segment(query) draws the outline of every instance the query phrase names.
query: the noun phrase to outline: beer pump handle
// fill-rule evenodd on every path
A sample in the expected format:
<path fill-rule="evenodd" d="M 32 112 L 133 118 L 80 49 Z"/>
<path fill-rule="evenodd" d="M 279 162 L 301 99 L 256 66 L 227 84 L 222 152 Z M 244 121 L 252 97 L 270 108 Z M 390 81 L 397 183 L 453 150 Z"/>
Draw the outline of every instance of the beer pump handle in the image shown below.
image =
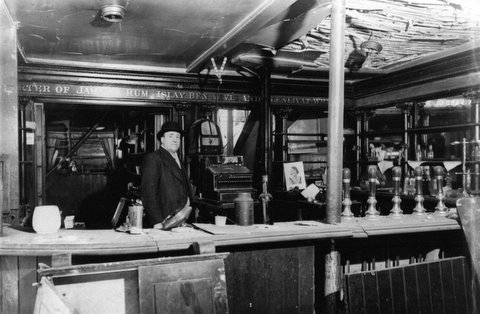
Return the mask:
<path fill-rule="evenodd" d="M 415 181 L 415 194 L 418 195 L 423 195 L 422 184 L 423 175 L 423 171 L 422 167 L 418 166 L 420 167 L 416 167 L 414 171 Z"/>
<path fill-rule="evenodd" d="M 351 177 L 351 173 L 350 169 L 346 168 L 344 168 L 343 171 L 343 195 L 344 199 L 349 198 L 350 198 L 350 187 Z"/>
<path fill-rule="evenodd" d="M 474 169 L 473 172 L 471 180 L 471 190 L 470 194 L 474 196 L 479 196 L 480 194 L 480 165 L 477 163 L 475 163 L 473 169 Z"/>
<path fill-rule="evenodd" d="M 377 201 L 375 198 L 376 186 L 377 175 L 377 171 L 376 167 L 370 167 L 368 173 L 369 189 L 370 187 L 369 196 L 366 202 L 369 204 L 368 209 L 366 212 L 366 218 L 369 219 L 378 219 L 378 218 L 380 214 L 376 209 L 376 205 Z"/>
<path fill-rule="evenodd" d="M 392 178 L 393 182 L 393 192 L 394 196 L 400 196 L 400 192 L 401 174 L 401 168 L 397 166 L 392 169 L 392 174 L 393 174 Z"/>
<path fill-rule="evenodd" d="M 392 169 L 393 192 L 393 196 L 392 200 L 393 206 L 391 210 L 390 211 L 390 216 L 393 218 L 397 219 L 401 219 L 402 218 L 402 214 L 403 212 L 400 207 L 401 200 L 400 195 L 401 173 L 401 169 L 398 165 Z"/>
<path fill-rule="evenodd" d="M 376 185 L 377 171 L 375 167 L 371 167 L 368 172 L 369 184 L 369 196 L 371 197 L 375 197 L 376 191 Z"/>
<path fill-rule="evenodd" d="M 443 177 L 444 173 L 443 168 L 442 166 L 437 166 L 435 167 L 434 168 L 434 177 L 436 181 L 437 179 L 437 183 L 438 189 L 439 189 L 443 187 Z"/>
<path fill-rule="evenodd" d="M 272 195 L 268 192 L 267 187 L 268 189 L 268 175 L 263 175 L 262 178 L 262 192 L 259 197 L 261 201 L 262 205 L 262 209 L 263 219 L 264 224 L 272 224 L 272 222 L 270 219 L 268 204 L 272 199 Z"/>
<path fill-rule="evenodd" d="M 343 220 L 344 219 L 348 220 L 354 218 L 354 214 L 352 213 L 351 208 L 352 202 L 350 198 L 350 191 L 351 173 L 350 169 L 346 168 L 344 168 L 342 172 L 343 184 L 343 198 L 342 202 L 343 206 L 343 211 L 341 215 Z"/>
<path fill-rule="evenodd" d="M 443 193 L 443 179 L 444 171 L 442 166 L 438 166 L 434 167 L 434 179 L 436 182 L 437 190 L 436 197 L 438 201 L 438 202 L 435 208 L 436 208 L 435 214 L 443 216 L 446 216 L 448 212 L 448 208 L 446 206 L 443 201 L 445 197 Z"/>

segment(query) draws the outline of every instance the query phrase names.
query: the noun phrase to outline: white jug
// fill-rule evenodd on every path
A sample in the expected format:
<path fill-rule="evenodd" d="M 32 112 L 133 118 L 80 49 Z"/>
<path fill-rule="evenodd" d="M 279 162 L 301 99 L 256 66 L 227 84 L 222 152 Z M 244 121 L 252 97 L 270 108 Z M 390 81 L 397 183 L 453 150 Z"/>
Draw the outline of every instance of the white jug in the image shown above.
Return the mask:
<path fill-rule="evenodd" d="M 60 229 L 61 223 L 61 217 L 59 208 L 55 205 L 49 205 L 45 206 L 39 206 L 35 207 L 33 214 L 32 223 L 33 229 L 39 234 L 49 234 L 56 233 Z"/>

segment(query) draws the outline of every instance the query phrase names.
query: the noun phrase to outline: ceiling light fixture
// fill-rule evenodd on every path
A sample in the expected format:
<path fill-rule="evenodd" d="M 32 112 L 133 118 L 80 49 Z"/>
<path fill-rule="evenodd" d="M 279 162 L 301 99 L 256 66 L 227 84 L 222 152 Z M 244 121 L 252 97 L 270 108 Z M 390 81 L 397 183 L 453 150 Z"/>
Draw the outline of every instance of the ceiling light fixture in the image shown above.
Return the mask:
<path fill-rule="evenodd" d="M 122 1 L 117 1 L 113 0 L 111 1 L 105 1 L 109 3 L 107 3 L 102 6 L 100 10 L 101 10 L 101 18 L 108 22 L 114 23 L 122 21 L 125 15 L 126 8 L 125 7 L 127 6 L 123 5 Z"/>
<path fill-rule="evenodd" d="M 371 68 L 372 66 L 372 61 L 373 61 L 371 56 L 374 55 L 378 54 L 383 48 L 381 44 L 375 41 L 367 40 L 360 45 L 360 47 L 365 55 L 366 57 L 363 63 L 362 67 L 365 68 Z"/>
<path fill-rule="evenodd" d="M 361 49 L 363 49 L 367 55 L 367 56 L 373 53 L 380 53 L 383 48 L 381 44 L 375 41 L 374 41 L 369 40 L 364 42 L 360 45 Z"/>

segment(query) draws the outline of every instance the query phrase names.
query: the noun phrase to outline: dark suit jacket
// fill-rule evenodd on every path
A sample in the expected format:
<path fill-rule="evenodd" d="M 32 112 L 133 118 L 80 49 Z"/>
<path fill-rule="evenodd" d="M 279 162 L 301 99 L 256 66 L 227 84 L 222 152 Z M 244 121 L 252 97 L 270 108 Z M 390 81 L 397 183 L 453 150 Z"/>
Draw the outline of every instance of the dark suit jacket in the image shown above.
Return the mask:
<path fill-rule="evenodd" d="M 187 174 L 184 167 L 180 168 L 173 157 L 168 151 L 161 147 L 159 150 L 144 156 L 141 169 L 141 198 L 145 210 L 146 216 L 144 220 L 144 227 L 150 228 L 155 224 L 162 222 L 167 216 L 176 210 L 183 208 L 186 204 L 187 198 L 191 198 L 191 189 Z"/>

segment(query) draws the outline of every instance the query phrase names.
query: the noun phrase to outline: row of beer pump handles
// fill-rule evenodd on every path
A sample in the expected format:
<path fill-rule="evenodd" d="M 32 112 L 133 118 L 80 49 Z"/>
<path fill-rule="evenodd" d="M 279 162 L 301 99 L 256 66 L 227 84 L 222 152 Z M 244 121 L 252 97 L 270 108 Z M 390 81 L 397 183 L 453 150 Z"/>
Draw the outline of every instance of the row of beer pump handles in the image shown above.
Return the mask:
<path fill-rule="evenodd" d="M 400 196 L 401 176 L 402 172 L 399 166 L 393 168 L 392 172 L 393 188 L 392 208 L 390 211 L 390 217 L 395 218 L 402 218 L 403 212 L 400 206 L 401 200 Z M 377 201 L 375 197 L 376 193 L 376 183 L 377 177 L 375 168 L 371 168 L 368 173 L 369 193 L 368 202 L 368 208 L 365 214 L 365 218 L 370 219 L 377 219 L 380 215 L 376 208 Z M 345 168 L 342 173 L 343 177 L 343 210 L 341 215 L 343 219 L 353 219 L 354 215 L 351 210 L 352 202 L 350 196 L 350 187 L 351 173 L 349 169 Z M 422 188 L 423 171 L 421 166 L 414 169 L 415 181 L 415 195 L 414 199 L 416 204 L 412 214 L 419 215 L 426 215 L 426 210 L 423 205 L 424 200 Z M 448 209 L 444 203 L 443 182 L 444 170 L 440 165 L 434 168 L 434 180 L 437 180 L 438 192 L 436 197 L 438 202 L 435 208 L 435 214 L 443 216 L 447 215 Z"/>

